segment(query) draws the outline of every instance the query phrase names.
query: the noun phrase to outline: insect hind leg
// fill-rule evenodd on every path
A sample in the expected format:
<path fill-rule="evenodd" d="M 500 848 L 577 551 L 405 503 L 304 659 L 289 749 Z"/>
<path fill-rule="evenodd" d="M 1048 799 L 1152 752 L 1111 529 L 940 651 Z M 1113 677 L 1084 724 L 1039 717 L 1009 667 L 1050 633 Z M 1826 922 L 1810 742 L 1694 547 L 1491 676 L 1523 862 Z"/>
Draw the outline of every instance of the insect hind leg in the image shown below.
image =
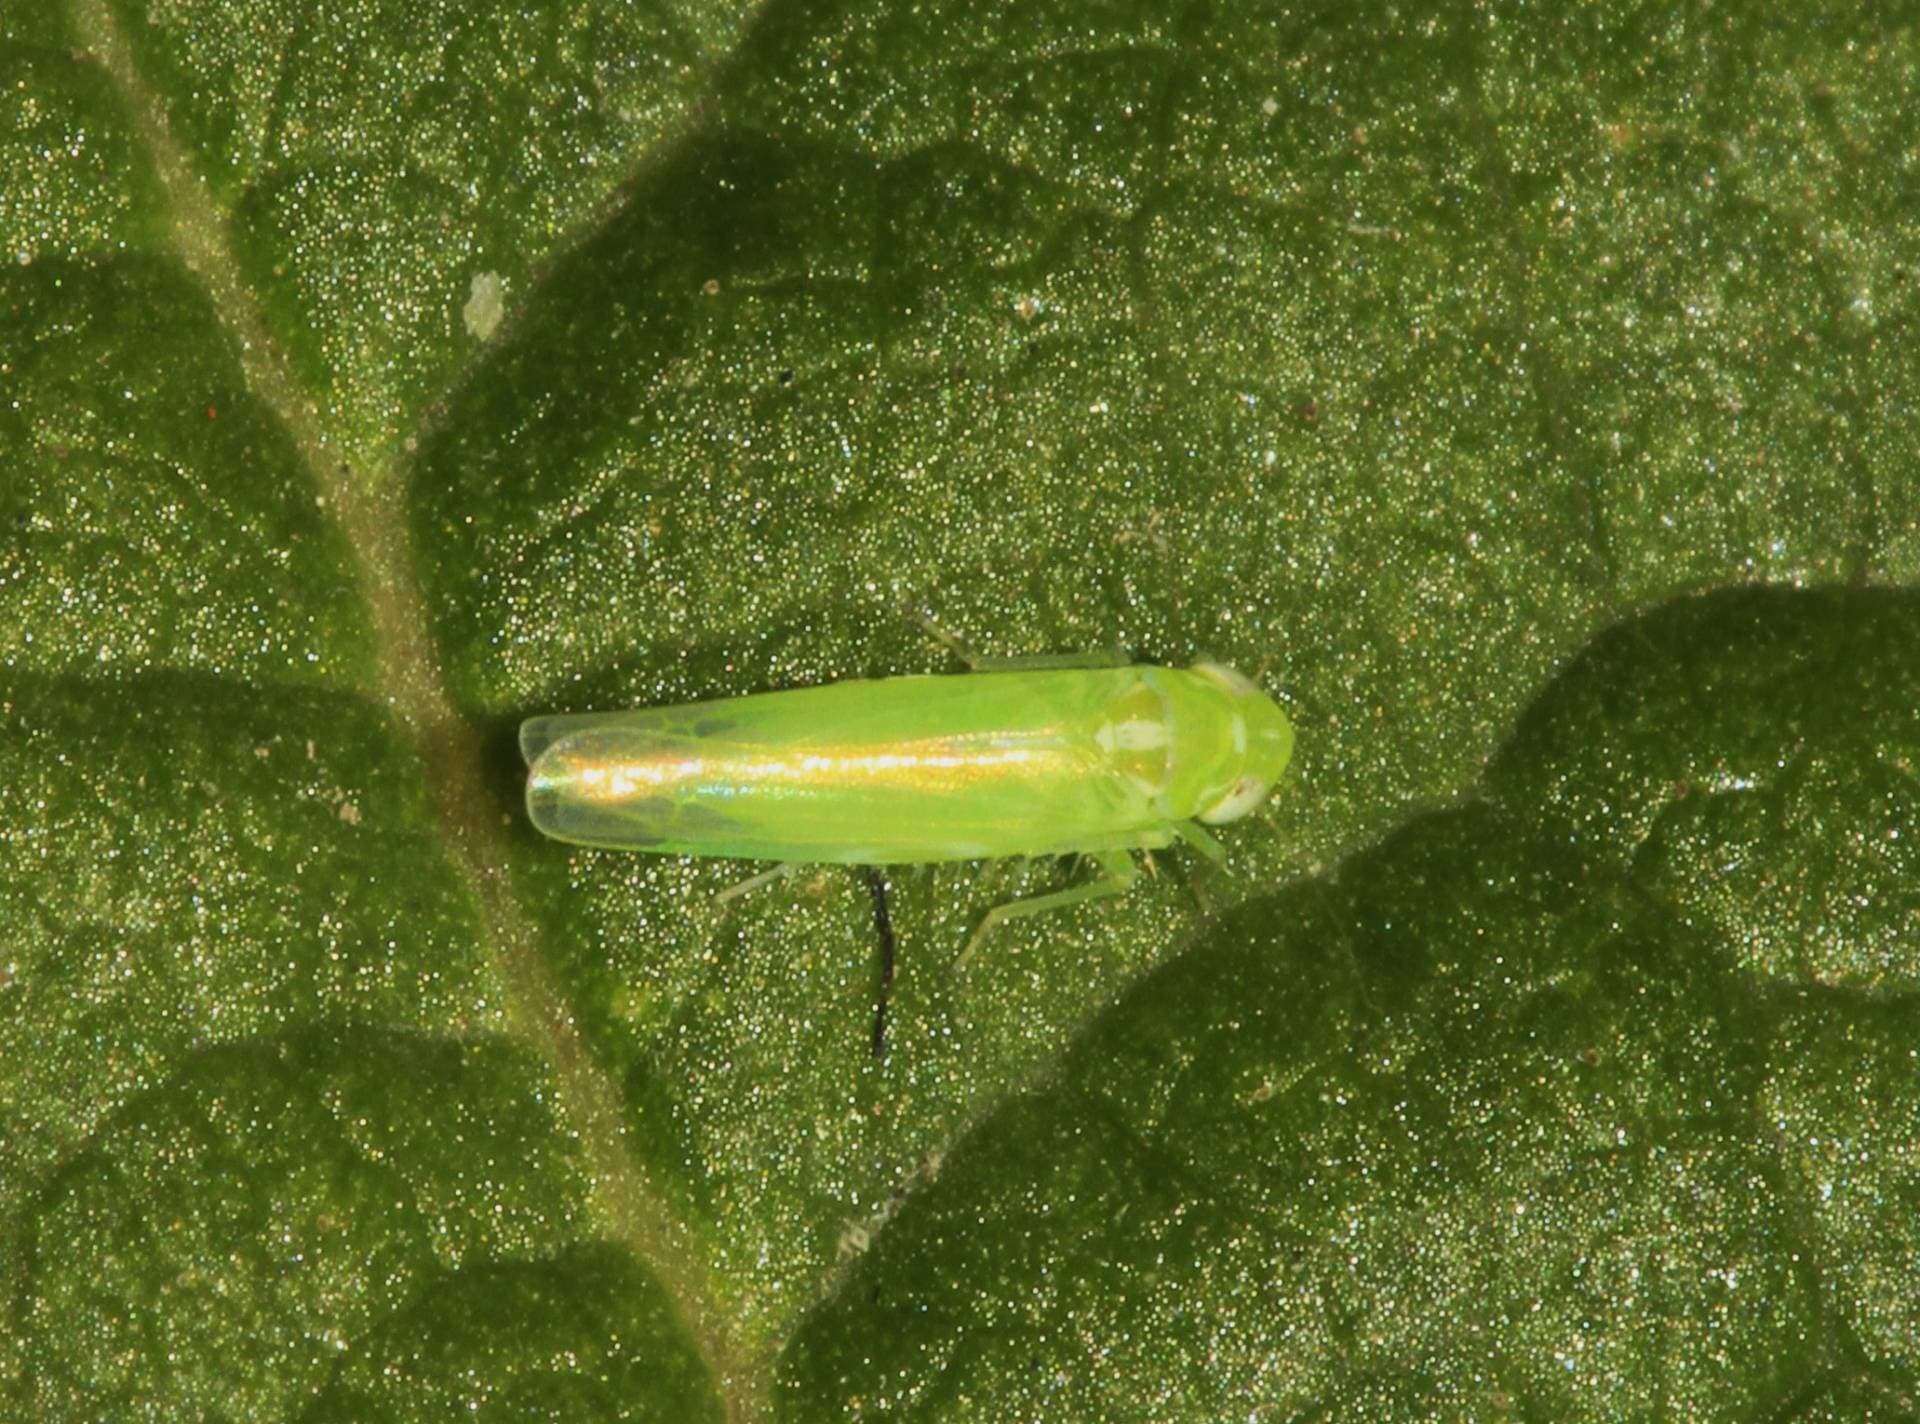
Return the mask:
<path fill-rule="evenodd" d="M 975 950 L 998 925 L 1007 921 L 1047 913 L 1082 903 L 1124 894 L 1136 880 L 1137 870 L 1129 852 L 1124 850 L 1106 850 L 1093 853 L 1104 874 L 1100 879 L 1056 892 L 1006 903 L 987 912 L 955 962 L 955 968 L 963 967 Z"/>

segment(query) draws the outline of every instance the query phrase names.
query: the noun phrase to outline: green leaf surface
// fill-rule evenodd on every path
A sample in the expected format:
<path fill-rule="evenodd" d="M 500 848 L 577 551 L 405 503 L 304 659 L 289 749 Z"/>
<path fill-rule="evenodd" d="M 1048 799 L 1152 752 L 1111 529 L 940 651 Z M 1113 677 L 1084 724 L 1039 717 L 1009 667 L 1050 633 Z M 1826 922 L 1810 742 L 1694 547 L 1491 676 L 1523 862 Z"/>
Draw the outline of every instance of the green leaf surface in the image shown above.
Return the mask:
<path fill-rule="evenodd" d="M 1920 362 L 1919 26 L 1884 7 L 903 5 L 29 0 L 0 8 L 0 1417 L 45 1420 L 1484 1419 L 1920 1420 Z M 1128 896 L 1010 925 L 958 962 L 986 909 L 1084 876 L 1072 863 L 947 865 L 886 875 L 899 961 L 883 1058 L 871 1049 L 881 949 L 868 883 L 832 865 L 723 900 L 756 866 L 560 847 L 525 824 L 518 719 L 956 667 L 929 627 L 992 655 L 1123 647 L 1153 663 L 1219 658 L 1272 687 L 1296 723 L 1297 760 L 1270 812 L 1226 828 L 1227 870 L 1170 851 Z"/>

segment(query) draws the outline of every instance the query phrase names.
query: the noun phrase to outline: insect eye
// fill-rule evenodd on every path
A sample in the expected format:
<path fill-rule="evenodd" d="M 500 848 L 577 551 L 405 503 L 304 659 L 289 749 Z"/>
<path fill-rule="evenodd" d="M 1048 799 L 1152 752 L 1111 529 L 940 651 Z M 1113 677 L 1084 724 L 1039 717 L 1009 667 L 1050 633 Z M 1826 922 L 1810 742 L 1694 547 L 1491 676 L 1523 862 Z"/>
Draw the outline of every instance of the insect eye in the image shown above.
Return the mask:
<path fill-rule="evenodd" d="M 1256 807 L 1264 796 L 1267 789 L 1267 783 L 1254 776 L 1242 776 L 1209 808 L 1199 813 L 1198 819 L 1207 824 L 1218 824 L 1241 818 Z"/>

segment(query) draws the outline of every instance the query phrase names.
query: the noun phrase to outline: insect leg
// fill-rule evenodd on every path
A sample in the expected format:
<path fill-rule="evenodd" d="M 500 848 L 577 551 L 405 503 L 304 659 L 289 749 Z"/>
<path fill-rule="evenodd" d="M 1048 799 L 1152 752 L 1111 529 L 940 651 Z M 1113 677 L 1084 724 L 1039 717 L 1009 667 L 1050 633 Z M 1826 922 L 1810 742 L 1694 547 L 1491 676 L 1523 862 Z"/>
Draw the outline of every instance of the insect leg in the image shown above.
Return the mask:
<path fill-rule="evenodd" d="M 1171 822 L 1169 828 L 1175 836 L 1207 857 L 1215 868 L 1225 866 L 1227 859 L 1226 851 L 1214 837 L 1195 821 Z M 1210 897 L 1205 891 L 1205 883 L 1208 877 L 1204 874 L 1189 880 L 1189 886 L 1197 906 L 1204 912 L 1210 911 Z"/>
<path fill-rule="evenodd" d="M 1077 653 L 1020 655 L 1008 657 L 976 654 L 959 636 L 947 632 L 923 614 L 922 624 L 931 635 L 975 672 L 1009 671 L 1013 670 L 1032 671 L 1055 669 L 1099 669 L 1130 666 L 1133 661 L 1125 648 L 1116 647 Z"/>
<path fill-rule="evenodd" d="M 1055 669 L 1102 669 L 1131 666 L 1132 660 L 1125 650 L 1116 647 L 1077 653 L 1021 655 L 1008 657 L 977 656 L 969 660 L 970 670 L 978 672 L 1013 671 L 1033 671 Z"/>
<path fill-rule="evenodd" d="M 761 872 L 718 892 L 714 897 L 715 904 L 727 901 L 789 876 L 802 868 L 798 862 L 781 863 L 766 871 Z"/>
<path fill-rule="evenodd" d="M 995 927 L 1005 921 L 1049 912 L 1085 902 L 1125 894 L 1138 874 L 1130 854 L 1124 850 L 1105 850 L 1094 855 L 1105 874 L 1101 879 L 1060 891 L 996 906 L 986 914 L 955 962 L 955 968 L 963 966 L 971 954 Z"/>
<path fill-rule="evenodd" d="M 887 898 L 887 883 L 878 870 L 868 865 L 864 870 L 872 902 L 876 932 L 880 942 L 881 958 L 881 972 L 877 996 L 872 1038 L 873 1057 L 882 1060 L 886 1057 L 885 1035 L 895 963 L 895 937 L 891 924 Z"/>
<path fill-rule="evenodd" d="M 1199 851 L 1217 865 L 1225 865 L 1227 858 L 1226 851 L 1214 837 L 1198 824 L 1190 821 L 1183 821 L 1170 824 L 1171 831 L 1188 845 Z"/>

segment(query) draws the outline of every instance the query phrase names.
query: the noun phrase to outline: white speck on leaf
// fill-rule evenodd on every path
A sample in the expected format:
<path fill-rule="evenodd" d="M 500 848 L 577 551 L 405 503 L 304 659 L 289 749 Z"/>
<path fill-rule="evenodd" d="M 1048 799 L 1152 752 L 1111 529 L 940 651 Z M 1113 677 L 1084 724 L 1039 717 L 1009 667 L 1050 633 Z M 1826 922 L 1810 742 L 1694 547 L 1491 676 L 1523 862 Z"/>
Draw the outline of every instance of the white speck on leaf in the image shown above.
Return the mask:
<path fill-rule="evenodd" d="M 503 318 L 506 282 L 497 272 L 476 273 L 471 279 L 470 294 L 463 310 L 463 320 L 467 332 L 478 340 L 487 341 L 495 334 Z"/>

